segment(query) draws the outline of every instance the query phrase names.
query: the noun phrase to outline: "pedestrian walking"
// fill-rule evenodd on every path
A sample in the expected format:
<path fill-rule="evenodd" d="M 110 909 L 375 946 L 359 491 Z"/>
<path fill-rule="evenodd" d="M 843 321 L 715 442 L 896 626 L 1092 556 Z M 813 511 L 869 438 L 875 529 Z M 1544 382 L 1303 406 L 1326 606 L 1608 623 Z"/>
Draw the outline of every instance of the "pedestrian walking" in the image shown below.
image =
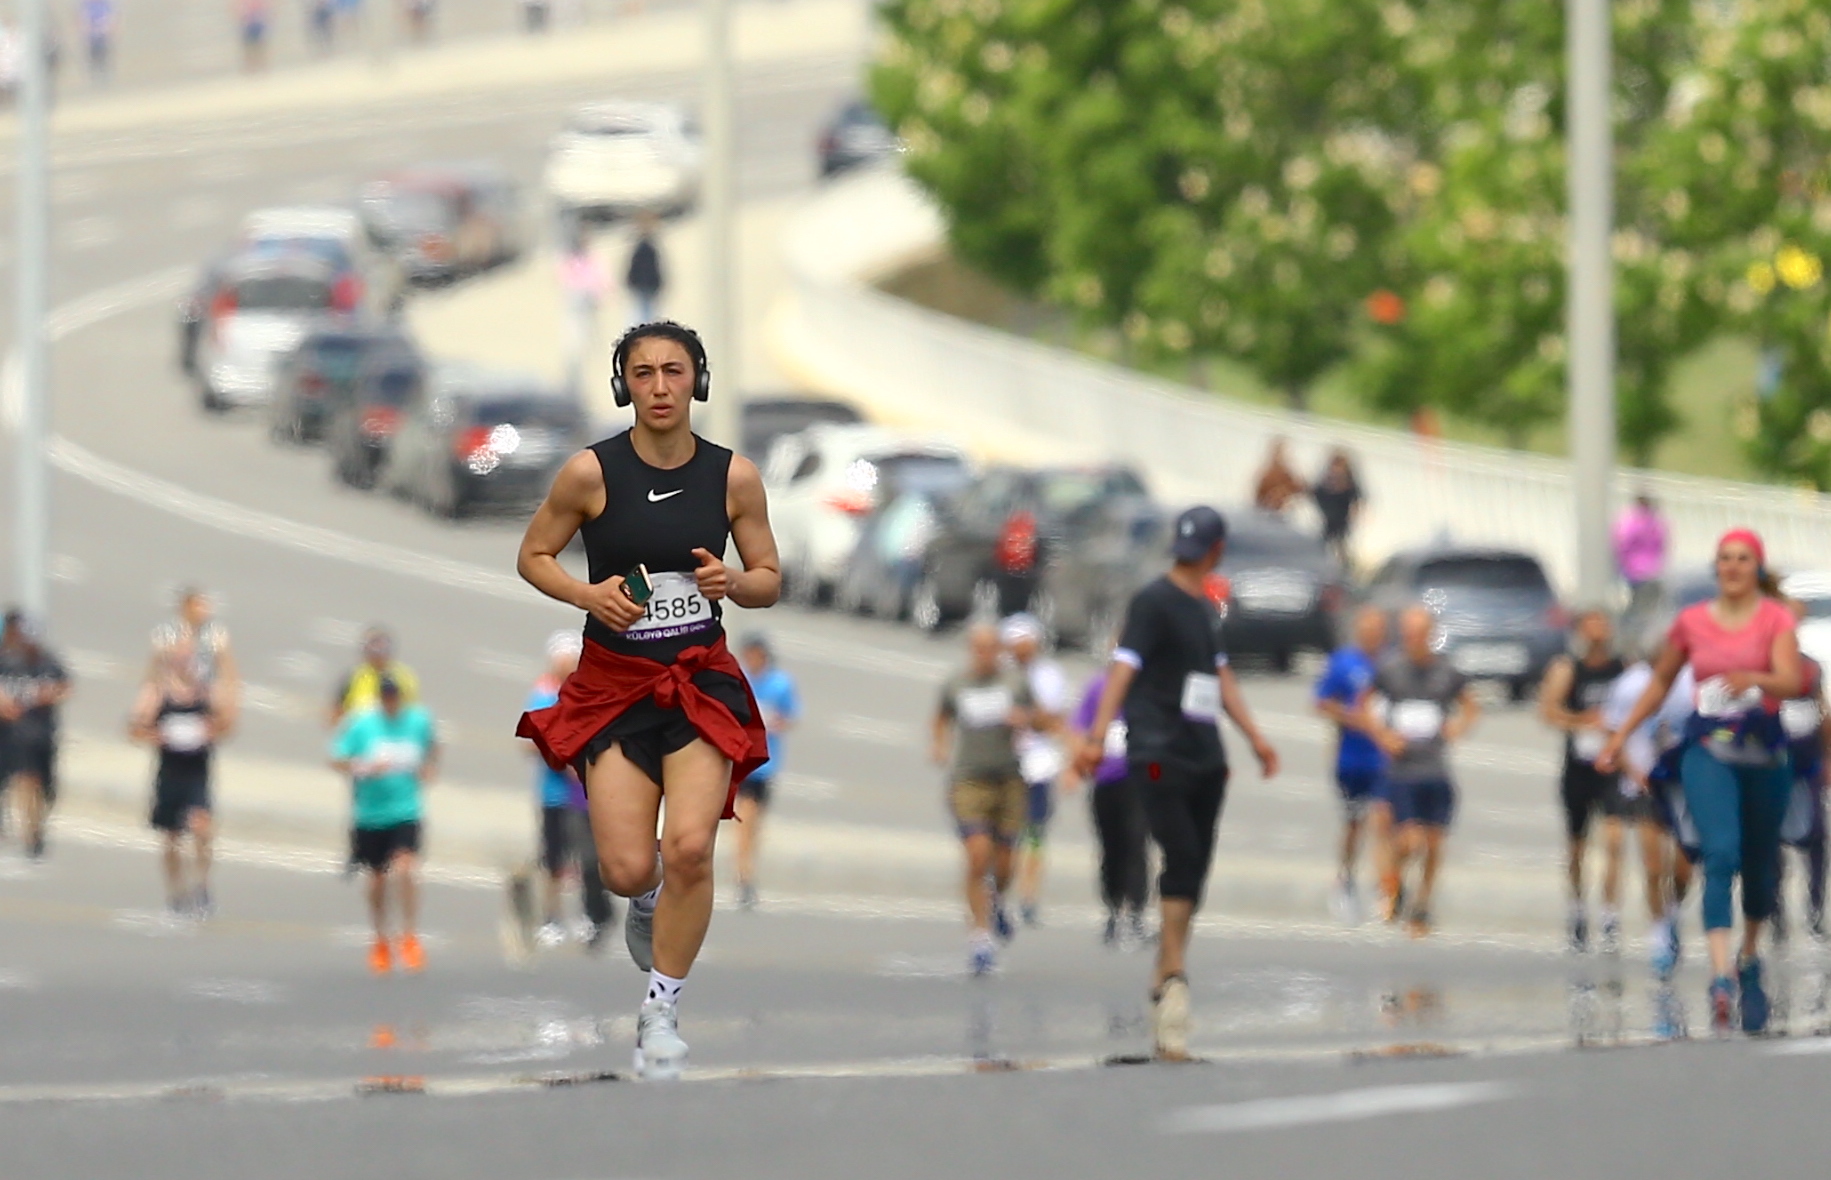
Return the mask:
<path fill-rule="evenodd" d="M 1040 903 L 1048 828 L 1054 812 L 1057 783 L 1068 766 L 1061 742 L 1071 698 L 1067 678 L 1058 662 L 1042 652 L 1044 633 L 1040 620 L 1026 612 L 1008 617 L 1000 627 L 1000 639 L 1013 665 L 1026 680 L 1032 704 L 1027 723 L 1017 735 L 1020 773 L 1026 785 L 1026 819 L 1017 849 L 1016 884 L 1021 919 L 1026 926 L 1040 926 Z"/>
<path fill-rule="evenodd" d="M 1624 634 L 1637 643 L 1647 638 L 1639 633 L 1658 612 L 1662 595 L 1668 544 L 1668 528 L 1653 499 L 1644 490 L 1619 514 L 1612 528 L 1612 540 L 1618 573 L 1629 587 L 1630 601 L 1622 620 Z"/>
<path fill-rule="evenodd" d="M 1805 689 L 1794 616 L 1780 601 L 1758 534 L 1735 528 L 1718 539 L 1715 562 L 1717 597 L 1683 609 L 1672 623 L 1647 688 L 1595 762 L 1604 771 L 1616 768 L 1627 736 L 1659 708 L 1679 671 L 1689 663 L 1697 685 L 1679 756 L 1683 801 L 1698 842 L 1705 874 L 1703 912 L 1712 979 L 1707 994 L 1713 1030 L 1724 1034 L 1738 1025 L 1747 1033 L 1765 1032 L 1771 1010 L 1759 951 L 1762 928 L 1775 911 L 1782 823 L 1794 788 L 1779 704 Z M 1739 954 L 1735 945 L 1732 902 L 1739 877 L 1744 921 Z"/>
<path fill-rule="evenodd" d="M 768 733 L 769 761 L 753 771 L 739 786 L 736 804 L 737 834 L 736 864 L 738 901 L 742 908 L 752 909 L 757 905 L 756 864 L 763 822 L 771 804 L 775 782 L 782 769 L 787 734 L 798 722 L 802 711 L 795 679 L 775 661 L 773 649 L 765 635 L 752 634 L 740 645 L 740 657 Z"/>
<path fill-rule="evenodd" d="M 1017 748 L 1017 734 L 1030 723 L 1033 702 L 1026 677 L 1003 662 L 997 627 L 982 621 L 968 629 L 968 663 L 943 684 L 932 726 L 932 760 L 948 767 L 948 798 L 965 859 L 964 891 L 969 920 L 968 965 L 974 975 L 986 975 L 996 969 L 997 942 L 1008 942 L 1015 934 L 1004 899 L 1013 877 L 1014 847 L 1027 819 L 1028 796 Z"/>
<path fill-rule="evenodd" d="M 557 770 L 538 760 L 536 785 L 540 814 L 541 911 L 533 942 L 540 948 L 554 948 L 567 941 L 568 931 L 562 917 L 562 899 L 566 884 L 577 882 L 582 916 L 571 932 L 590 949 L 599 948 L 614 916 L 613 904 L 602 880 L 591 836 L 586 796 L 576 771 L 569 767 Z M 556 705 L 564 682 L 577 669 L 584 643 L 577 632 L 561 631 L 550 636 L 546 645 L 547 667 L 530 692 L 525 708 L 530 712 Z"/>
<path fill-rule="evenodd" d="M 83 34 L 91 80 L 99 85 L 105 83 L 110 79 L 113 61 L 113 46 L 118 18 L 117 0 L 79 0 L 78 19 Z"/>
<path fill-rule="evenodd" d="M 1352 556 L 1349 546 L 1350 535 L 1359 517 L 1365 498 L 1348 453 L 1339 448 L 1331 452 L 1322 475 L 1309 490 L 1323 523 L 1322 540 L 1345 570 L 1352 568 Z"/>
<path fill-rule="evenodd" d="M 242 52 L 242 67 L 244 73 L 256 73 L 264 71 L 267 65 L 267 44 L 270 20 L 269 0 L 235 0 L 235 10 Z"/>
<path fill-rule="evenodd" d="M 217 708 L 191 648 L 196 638 L 188 637 L 159 649 L 153 676 L 141 686 L 130 717 L 129 737 L 157 750 L 150 823 L 162 838 L 162 861 L 168 913 L 176 918 L 208 918 L 215 912 L 209 884 L 213 842 L 212 767 L 214 746 L 227 734 L 227 724 Z M 188 839 L 191 853 L 187 870 L 184 845 Z"/>
<path fill-rule="evenodd" d="M 567 365 L 567 387 L 576 396 L 582 393 L 585 358 L 595 349 L 599 306 L 609 283 L 604 271 L 591 249 L 589 234 L 581 223 L 570 219 L 565 227 L 566 245 L 559 262 L 560 280 L 569 312 L 569 335 Z"/>
<path fill-rule="evenodd" d="M 1076 771 L 1086 778 L 1105 757 L 1105 733 L 1124 711 L 1129 772 L 1140 793 L 1152 834 L 1162 852 L 1159 944 L 1151 995 L 1154 1054 L 1167 1060 L 1187 1060 L 1190 1005 L 1186 958 L 1194 916 L 1204 893 L 1230 772 L 1219 723 L 1224 713 L 1249 741 L 1264 777 L 1273 778 L 1279 770 L 1279 754 L 1258 730 L 1222 646 L 1222 616 L 1210 593 L 1210 577 L 1225 553 L 1226 521 L 1212 508 L 1200 506 L 1183 511 L 1173 526 L 1170 570 L 1138 591 L 1131 599 L 1098 708 L 1076 756 Z"/>
<path fill-rule="evenodd" d="M 309 0 L 308 15 L 308 33 L 311 44 L 320 55 L 329 55 L 335 47 L 337 28 L 338 0 Z"/>
<path fill-rule="evenodd" d="M 48 814 L 56 802 L 59 713 L 71 690 L 71 680 L 61 661 L 51 652 L 31 620 L 17 608 L 8 610 L 0 627 L 0 772 L 4 777 L 3 790 L 15 799 L 23 848 L 28 857 L 36 862 L 45 856 Z"/>
<path fill-rule="evenodd" d="M 1387 625 L 1384 612 L 1372 606 L 1362 608 L 1354 618 L 1354 642 L 1335 651 L 1314 689 L 1315 708 L 1337 729 L 1336 781 L 1344 819 L 1337 880 L 1331 904 L 1338 918 L 1350 925 L 1358 924 L 1365 915 L 1355 869 L 1364 829 L 1371 828 L 1378 881 L 1386 881 L 1392 873 L 1391 807 L 1384 786 L 1386 756 L 1370 736 L 1355 724 L 1355 715 L 1374 680 L 1379 662 L 1385 655 Z"/>
<path fill-rule="evenodd" d="M 1257 475 L 1253 495 L 1254 506 L 1260 510 L 1273 513 L 1282 513 L 1292 500 L 1304 494 L 1307 489 L 1288 462 L 1286 440 L 1280 437 L 1271 439 L 1265 464 Z"/>
<path fill-rule="evenodd" d="M 639 325 L 653 322 L 658 316 L 658 302 L 665 285 L 665 280 L 661 257 L 655 238 L 658 223 L 653 213 L 643 211 L 636 219 L 636 240 L 632 249 L 624 283 L 629 292 L 633 311 L 632 324 Z"/>
<path fill-rule="evenodd" d="M 1137 785 L 1131 779 L 1127 765 L 1127 731 L 1123 716 L 1110 722 L 1104 735 L 1092 735 L 1091 729 L 1108 676 L 1103 669 L 1089 681 L 1073 718 L 1070 735 L 1076 749 L 1092 738 L 1100 742 L 1103 756 L 1091 773 L 1090 806 L 1099 843 L 1099 888 L 1106 915 L 1102 936 L 1103 944 L 1110 947 L 1126 942 L 1140 944 L 1146 940 L 1144 912 L 1148 899 L 1148 828 Z"/>

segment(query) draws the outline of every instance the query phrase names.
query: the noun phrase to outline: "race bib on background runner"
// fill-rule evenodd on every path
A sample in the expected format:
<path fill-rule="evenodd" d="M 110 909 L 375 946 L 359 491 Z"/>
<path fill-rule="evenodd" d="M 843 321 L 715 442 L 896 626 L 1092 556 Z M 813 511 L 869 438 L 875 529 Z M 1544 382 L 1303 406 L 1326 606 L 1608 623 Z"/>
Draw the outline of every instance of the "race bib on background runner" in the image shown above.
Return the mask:
<path fill-rule="evenodd" d="M 176 752 L 196 752 L 209 744 L 209 733 L 208 720 L 204 715 L 193 713 L 171 713 L 159 721 L 159 733 L 162 746 Z"/>
<path fill-rule="evenodd" d="M 652 593 L 644 616 L 624 632 L 626 637 L 640 639 L 671 639 L 711 627 L 713 623 L 711 604 L 699 590 L 694 574 L 677 571 L 650 573 Z"/>
<path fill-rule="evenodd" d="M 423 763 L 424 753 L 420 745 L 414 741 L 392 740 L 376 742 L 372 750 L 371 762 L 379 768 L 379 773 L 416 772 Z"/>
<path fill-rule="evenodd" d="M 1815 701 L 1807 699 L 1786 700 L 1781 706 L 1780 715 L 1783 728 L 1790 739 L 1801 740 L 1811 737 L 1820 729 L 1822 719 L 1819 704 Z"/>
<path fill-rule="evenodd" d="M 1116 720 L 1108 726 L 1105 736 L 1103 748 L 1104 755 L 1109 758 L 1124 758 L 1127 753 L 1128 730 L 1125 721 Z"/>
<path fill-rule="evenodd" d="M 958 690 L 955 697 L 955 711 L 961 725 L 968 728 L 981 729 L 1007 725 L 1013 706 L 1013 699 L 1009 690 L 1002 686 L 975 687 Z"/>
<path fill-rule="evenodd" d="M 1405 700 L 1393 703 L 1390 713 L 1391 728 L 1408 742 L 1422 742 L 1434 739 L 1440 735 L 1444 721 L 1443 709 L 1435 702 L 1424 700 Z"/>
<path fill-rule="evenodd" d="M 1760 706 L 1763 693 L 1757 688 L 1751 688 L 1739 694 L 1732 692 L 1726 677 L 1711 677 L 1697 685 L 1696 708 L 1700 715 L 1716 718 L 1731 717 L 1752 711 Z"/>
<path fill-rule="evenodd" d="M 1217 724 L 1221 709 L 1220 684 L 1218 674 L 1188 673 L 1184 680 L 1180 705 L 1183 716 L 1189 720 Z"/>

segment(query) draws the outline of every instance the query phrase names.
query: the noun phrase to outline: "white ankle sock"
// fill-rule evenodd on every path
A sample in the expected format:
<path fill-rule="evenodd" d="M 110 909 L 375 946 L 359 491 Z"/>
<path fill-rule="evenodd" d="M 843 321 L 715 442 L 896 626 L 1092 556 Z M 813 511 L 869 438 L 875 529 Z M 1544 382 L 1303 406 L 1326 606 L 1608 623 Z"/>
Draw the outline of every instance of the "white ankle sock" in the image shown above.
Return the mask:
<path fill-rule="evenodd" d="M 631 899 L 631 905 L 644 913 L 651 913 L 655 908 L 663 885 L 659 884 L 645 894 Z"/>
<path fill-rule="evenodd" d="M 671 1004 L 677 1004 L 680 993 L 684 985 L 684 980 L 665 975 L 658 970 L 651 970 L 647 995 L 648 1000 L 662 1000 Z"/>

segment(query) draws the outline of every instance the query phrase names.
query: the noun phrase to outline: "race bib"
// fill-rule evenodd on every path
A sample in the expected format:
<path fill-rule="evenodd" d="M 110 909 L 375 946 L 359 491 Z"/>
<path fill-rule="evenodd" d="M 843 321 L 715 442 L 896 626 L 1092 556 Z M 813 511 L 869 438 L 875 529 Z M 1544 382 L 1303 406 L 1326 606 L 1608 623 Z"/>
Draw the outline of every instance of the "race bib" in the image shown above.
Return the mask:
<path fill-rule="evenodd" d="M 1045 742 L 1031 745 L 1020 754 L 1020 773 L 1026 782 L 1033 783 L 1052 782 L 1061 774 L 1066 764 L 1064 754 L 1052 743 Z"/>
<path fill-rule="evenodd" d="M 1808 699 L 1787 700 L 1781 705 L 1780 716 L 1783 728 L 1790 739 L 1801 740 L 1811 737 L 1820 730 L 1822 718 L 1818 702 Z"/>
<path fill-rule="evenodd" d="M 371 760 L 376 766 L 378 773 L 396 773 L 417 771 L 423 763 L 424 752 L 417 742 L 401 740 L 378 741 L 372 749 Z"/>
<path fill-rule="evenodd" d="M 159 721 L 159 733 L 161 745 L 165 748 L 177 752 L 196 752 L 209 744 L 209 731 L 208 720 L 204 715 L 195 713 L 173 713 L 166 716 Z"/>
<path fill-rule="evenodd" d="M 1217 725 L 1221 707 L 1220 684 L 1218 675 L 1201 673 L 1190 673 L 1185 676 L 1181 697 L 1181 711 L 1185 719 Z"/>
<path fill-rule="evenodd" d="M 1125 722 L 1121 720 L 1116 720 L 1107 727 L 1102 751 L 1107 758 L 1122 758 L 1126 757 L 1128 731 Z"/>
<path fill-rule="evenodd" d="M 1696 686 L 1696 711 L 1702 716 L 1716 718 L 1732 717 L 1753 711 L 1760 706 L 1762 698 L 1761 690 L 1752 687 L 1739 694 L 1731 691 L 1726 677 L 1712 677 Z"/>
<path fill-rule="evenodd" d="M 1422 742 L 1434 739 L 1441 733 L 1444 720 L 1443 710 L 1436 702 L 1425 700 L 1406 700 L 1396 702 L 1391 706 L 1390 719 L 1391 728 L 1409 742 Z"/>
<path fill-rule="evenodd" d="M 961 725 L 968 728 L 981 729 L 1007 725 L 1013 706 L 1013 700 L 1009 690 L 1002 685 L 958 690 L 955 699 L 955 711 Z"/>
<path fill-rule="evenodd" d="M 1606 743 L 1606 735 L 1603 731 L 1594 729 L 1583 729 L 1572 732 L 1572 746 L 1576 758 L 1585 762 L 1594 762 L 1602 751 Z"/>
<path fill-rule="evenodd" d="M 678 637 L 711 627 L 713 623 L 711 602 L 699 591 L 695 578 L 691 573 L 668 571 L 650 574 L 650 583 L 653 591 L 644 616 L 624 632 L 627 637 L 641 639 L 666 639 Z"/>

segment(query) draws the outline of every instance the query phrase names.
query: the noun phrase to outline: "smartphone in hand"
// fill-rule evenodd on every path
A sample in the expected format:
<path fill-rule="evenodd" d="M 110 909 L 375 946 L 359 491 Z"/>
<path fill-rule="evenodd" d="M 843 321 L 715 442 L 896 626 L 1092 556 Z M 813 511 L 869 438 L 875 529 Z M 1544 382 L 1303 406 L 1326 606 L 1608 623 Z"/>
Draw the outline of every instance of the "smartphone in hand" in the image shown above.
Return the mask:
<path fill-rule="evenodd" d="M 638 605 L 646 605 L 652 597 L 653 589 L 645 566 L 640 564 L 626 575 L 624 589 L 631 601 Z"/>

